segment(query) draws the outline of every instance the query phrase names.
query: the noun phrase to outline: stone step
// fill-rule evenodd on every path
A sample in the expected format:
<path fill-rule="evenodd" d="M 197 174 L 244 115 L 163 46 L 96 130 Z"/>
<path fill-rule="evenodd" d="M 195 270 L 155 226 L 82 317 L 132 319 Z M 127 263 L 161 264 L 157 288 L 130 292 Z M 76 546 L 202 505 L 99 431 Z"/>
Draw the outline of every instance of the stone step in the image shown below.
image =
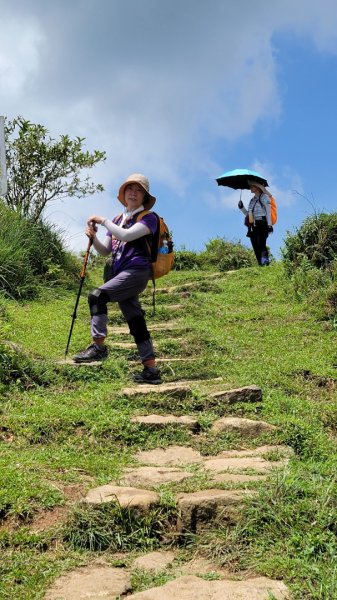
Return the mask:
<path fill-rule="evenodd" d="M 265 577 L 249 578 L 245 580 L 241 581 L 226 579 L 212 581 L 193 575 L 186 575 L 170 581 L 161 586 L 154 587 L 128 596 L 128 600 L 272 600 L 285 600 L 290 598 L 288 589 L 282 581 L 273 580 Z"/>
<path fill-rule="evenodd" d="M 108 347 L 119 349 L 128 349 L 126 350 L 132 349 L 136 351 L 137 351 L 137 347 L 135 343 L 135 342 L 118 341 L 110 342 L 109 340 Z M 168 339 L 168 338 L 164 340 L 156 340 L 156 347 L 157 345 L 160 349 L 160 346 L 166 344 L 168 341 L 180 344 L 186 340 L 183 338 L 176 338 Z"/>
<path fill-rule="evenodd" d="M 147 324 L 149 332 L 156 331 L 167 331 L 169 332 L 181 329 L 182 328 L 186 329 L 183 324 L 175 321 L 163 321 L 159 323 L 149 323 Z M 116 335 L 130 335 L 129 327 L 126 325 L 122 325 L 120 326 L 108 326 L 108 333 Z"/>
<path fill-rule="evenodd" d="M 118 503 L 123 508 L 135 508 L 144 511 L 146 511 L 159 504 L 160 497 L 157 493 L 150 491 L 127 486 L 119 486 L 111 484 L 107 484 L 90 490 L 83 500 L 86 504 L 96 505 L 110 503 Z"/>
<path fill-rule="evenodd" d="M 175 445 L 164 448 L 158 448 L 153 450 L 143 451 L 139 451 L 134 457 L 137 461 L 146 465 L 161 466 L 172 466 L 177 467 L 191 464 L 202 463 L 204 459 L 198 451 L 190 447 L 180 446 L 173 446 Z"/>
<path fill-rule="evenodd" d="M 103 600 L 113 600 L 123 596 L 131 590 L 131 584 L 130 575 L 126 570 L 118 568 L 114 568 L 107 565 L 97 564 L 93 564 L 85 567 L 80 567 L 58 578 L 44 597 L 44 600 L 96 600 L 99 598 Z"/>
<path fill-rule="evenodd" d="M 65 366 L 84 367 L 82 366 L 101 368 L 104 361 L 95 361 L 80 363 L 76 363 L 73 359 L 69 358 L 65 359 L 62 359 L 56 362 L 57 365 Z"/>
<path fill-rule="evenodd" d="M 249 456 L 245 457 L 234 457 L 230 458 L 222 457 L 208 458 L 204 463 L 205 469 L 212 472 L 221 473 L 232 470 L 238 471 L 249 470 L 253 470 L 258 473 L 268 473 L 275 469 L 284 467 L 287 463 L 287 460 L 273 461 L 269 461 L 259 456 Z"/>
<path fill-rule="evenodd" d="M 210 524 L 221 520 L 222 525 L 225 523 L 233 524 L 238 520 L 244 497 L 252 494 L 253 492 L 246 490 L 232 490 L 208 489 L 195 492 L 178 494 L 177 498 L 179 513 L 177 528 L 179 532 L 184 532 L 196 533 Z"/>
<path fill-rule="evenodd" d="M 194 417 L 188 416 L 176 416 L 171 414 L 167 415 L 150 414 L 152 415 L 137 416 L 132 418 L 131 421 L 132 423 L 136 423 L 153 428 L 161 429 L 167 426 L 173 425 L 177 427 L 186 428 L 194 432 L 198 431 L 200 428 L 198 421 Z"/>
<path fill-rule="evenodd" d="M 170 395 L 175 397 L 184 398 L 192 394 L 192 390 L 190 385 L 183 383 L 173 383 L 153 385 L 140 384 L 134 387 L 127 388 L 121 389 L 121 394 L 126 397 L 131 397 L 139 395 L 163 394 Z"/>
<path fill-rule="evenodd" d="M 224 417 L 215 421 L 210 430 L 216 433 L 227 432 L 237 433 L 246 437 L 256 437 L 263 433 L 275 431 L 277 429 L 275 426 L 263 421 L 253 420 L 244 418 L 232 417 Z"/>
<path fill-rule="evenodd" d="M 176 467 L 145 466 L 141 467 L 137 467 L 124 469 L 119 484 L 125 486 L 133 486 L 149 487 L 161 484 L 175 482 L 180 482 L 193 476 L 193 473 L 185 471 Z"/>
<path fill-rule="evenodd" d="M 232 389 L 213 392 L 207 395 L 209 400 L 221 401 L 227 404 L 233 404 L 241 402 L 246 403 L 262 402 L 262 393 L 261 388 L 255 385 L 250 385 L 243 387 Z"/>

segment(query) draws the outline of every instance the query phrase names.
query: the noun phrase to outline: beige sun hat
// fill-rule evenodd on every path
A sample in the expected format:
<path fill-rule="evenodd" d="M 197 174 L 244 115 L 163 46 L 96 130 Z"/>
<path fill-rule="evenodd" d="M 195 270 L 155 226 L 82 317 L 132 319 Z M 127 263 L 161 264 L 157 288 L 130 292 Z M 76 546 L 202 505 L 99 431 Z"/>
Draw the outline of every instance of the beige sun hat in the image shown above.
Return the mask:
<path fill-rule="evenodd" d="M 251 186 L 254 186 L 260 189 L 263 193 L 268 193 L 264 185 L 256 181 L 250 180 L 248 180 L 248 184 Z"/>
<path fill-rule="evenodd" d="M 138 184 L 145 190 L 146 194 L 144 198 L 143 204 L 145 209 L 151 209 L 153 205 L 154 205 L 156 201 L 156 197 L 152 196 L 149 192 L 149 181 L 143 174 L 137 173 L 133 173 L 135 174 L 130 175 L 121 186 L 119 190 L 118 196 L 118 200 L 126 207 L 125 194 L 125 189 L 127 185 L 134 183 Z"/>

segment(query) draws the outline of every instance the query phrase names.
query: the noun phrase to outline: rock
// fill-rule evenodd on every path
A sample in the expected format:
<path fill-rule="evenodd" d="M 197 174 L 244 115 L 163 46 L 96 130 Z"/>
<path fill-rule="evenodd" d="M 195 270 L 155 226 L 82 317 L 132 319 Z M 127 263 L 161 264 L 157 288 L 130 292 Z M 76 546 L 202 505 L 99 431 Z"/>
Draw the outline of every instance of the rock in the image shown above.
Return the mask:
<path fill-rule="evenodd" d="M 140 451 L 135 457 L 138 461 L 148 465 L 167 466 L 178 466 L 197 463 L 201 463 L 203 459 L 199 452 L 190 447 L 178 446 L 170 446 L 166 448 L 159 448 L 148 451 Z"/>
<path fill-rule="evenodd" d="M 191 575 L 180 577 L 175 580 L 167 582 L 165 585 L 134 594 L 128 597 L 128 600 L 270 600 L 272 593 L 275 600 L 285 600 L 290 597 L 287 588 L 283 582 L 269 579 L 264 577 L 252 578 L 241 581 L 224 580 L 208 581 L 198 577 Z"/>
<path fill-rule="evenodd" d="M 262 402 L 262 393 L 261 388 L 255 385 L 251 385 L 239 388 L 215 392 L 208 394 L 208 399 L 224 402 L 231 405 L 240 402 L 245 403 Z"/>
<path fill-rule="evenodd" d="M 145 571 L 151 571 L 158 572 L 165 569 L 167 566 L 173 562 L 175 558 L 175 554 L 170 551 L 162 552 L 156 551 L 158 552 L 152 552 L 137 558 L 132 565 L 133 569 L 141 569 Z"/>
<path fill-rule="evenodd" d="M 231 523 L 236 522 L 238 515 L 238 507 L 242 505 L 243 496 L 252 493 L 244 490 L 224 490 L 210 489 L 191 493 L 178 494 L 177 498 L 180 515 L 177 526 L 178 531 L 186 530 L 194 533 L 201 529 L 204 525 L 216 520 L 227 521 Z"/>
<path fill-rule="evenodd" d="M 142 510 L 147 510 L 159 503 L 159 495 L 154 492 L 131 487 L 122 487 L 110 484 L 91 489 L 83 501 L 89 504 L 100 504 L 112 502 L 118 502 L 122 508 L 136 508 Z"/>
<path fill-rule="evenodd" d="M 185 398 L 190 395 L 191 395 L 192 391 L 189 385 L 182 383 L 170 383 L 166 384 L 150 385 L 143 384 L 130 388 L 124 388 L 121 392 L 125 397 L 130 397 L 138 395 L 161 394 L 171 395 L 172 397 Z"/>
<path fill-rule="evenodd" d="M 213 423 L 211 430 L 215 432 L 231 432 L 238 433 L 243 436 L 250 437 L 256 437 L 262 433 L 274 431 L 276 427 L 263 421 L 253 420 L 244 418 L 232 417 L 223 417 Z"/>
<path fill-rule="evenodd" d="M 171 414 L 169 415 L 158 415 L 154 414 L 150 415 L 133 417 L 130 422 L 146 425 L 157 428 L 162 428 L 168 425 L 173 425 L 189 429 L 193 431 L 198 431 L 199 427 L 198 421 L 194 418 L 190 416 L 182 416 L 178 417 Z"/>
<path fill-rule="evenodd" d="M 249 483 L 266 479 L 266 475 L 251 475 L 247 474 L 227 473 L 229 472 L 221 473 L 222 472 L 212 475 L 212 483 L 233 483 L 231 484 L 239 483 Z"/>
<path fill-rule="evenodd" d="M 258 456 L 236 457 L 218 457 L 207 459 L 204 464 L 206 470 L 217 472 L 222 472 L 230 470 L 240 470 L 251 469 L 261 473 L 270 472 L 273 468 L 277 468 L 283 467 L 285 463 L 282 461 L 268 461 Z"/>
<path fill-rule="evenodd" d="M 130 468 L 125 470 L 122 475 L 121 484 L 128 486 L 153 486 L 164 483 L 182 481 L 193 476 L 193 474 L 174 467 L 143 466 L 145 467 Z"/>
<path fill-rule="evenodd" d="M 79 568 L 64 575 L 57 579 L 45 596 L 45 600 L 99 600 L 115 600 L 129 591 L 131 587 L 129 574 L 124 570 L 101 565 L 93 565 L 87 567 Z"/>

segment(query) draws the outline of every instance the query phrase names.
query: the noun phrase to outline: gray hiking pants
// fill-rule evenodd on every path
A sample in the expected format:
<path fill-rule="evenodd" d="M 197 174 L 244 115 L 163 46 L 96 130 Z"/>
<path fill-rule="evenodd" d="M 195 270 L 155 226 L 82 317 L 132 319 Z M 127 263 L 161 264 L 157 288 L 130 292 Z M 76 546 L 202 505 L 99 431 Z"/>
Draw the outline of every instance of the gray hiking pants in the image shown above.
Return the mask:
<path fill-rule="evenodd" d="M 146 271 L 142 270 L 130 270 L 123 271 L 101 286 L 97 289 L 104 291 L 109 298 L 109 302 L 117 302 L 126 321 L 128 322 L 135 317 L 143 317 L 144 313 L 139 302 L 139 294 L 144 291 L 146 287 L 151 274 L 150 270 Z M 91 316 L 91 334 L 93 338 L 101 338 L 107 336 L 107 314 L 97 314 Z M 151 338 L 137 343 L 138 352 L 142 361 L 149 359 L 154 358 L 154 352 Z"/>

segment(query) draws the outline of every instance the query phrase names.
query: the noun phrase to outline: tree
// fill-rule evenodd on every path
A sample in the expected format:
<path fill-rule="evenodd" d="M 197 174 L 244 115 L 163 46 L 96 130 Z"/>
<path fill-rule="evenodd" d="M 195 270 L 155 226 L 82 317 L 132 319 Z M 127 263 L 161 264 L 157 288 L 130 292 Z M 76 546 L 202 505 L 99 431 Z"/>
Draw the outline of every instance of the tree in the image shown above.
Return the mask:
<path fill-rule="evenodd" d="M 68 135 L 61 135 L 58 141 L 51 138 L 47 129 L 39 124 L 34 124 L 20 116 L 13 120 L 5 122 L 6 155 L 8 188 L 4 201 L 9 207 L 35 222 L 39 220 L 47 203 L 66 197 L 75 197 L 79 198 L 104 190 L 103 185 L 93 183 L 88 174 L 82 176 L 83 170 L 91 168 L 98 163 L 106 159 L 105 152 L 95 150 L 92 154 L 82 148 L 85 138 L 76 137 L 73 141 Z"/>

